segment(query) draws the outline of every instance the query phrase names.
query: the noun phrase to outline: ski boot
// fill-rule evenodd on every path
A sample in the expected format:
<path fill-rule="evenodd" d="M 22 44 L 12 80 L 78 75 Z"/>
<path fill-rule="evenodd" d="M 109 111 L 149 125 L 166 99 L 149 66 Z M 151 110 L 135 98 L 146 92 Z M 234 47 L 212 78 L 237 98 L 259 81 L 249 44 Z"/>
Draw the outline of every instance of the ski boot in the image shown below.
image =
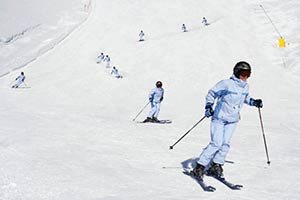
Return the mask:
<path fill-rule="evenodd" d="M 142 122 L 144 123 L 148 122 L 152 122 L 152 119 L 149 117 L 148 117 Z"/>
<path fill-rule="evenodd" d="M 194 175 L 200 178 L 204 178 L 203 177 L 205 171 L 205 167 L 202 165 L 197 163 L 196 167 L 192 170 L 193 175 Z"/>
<path fill-rule="evenodd" d="M 152 119 L 152 123 L 153 122 L 159 123 L 160 121 L 155 117 L 153 117 Z"/>
<path fill-rule="evenodd" d="M 212 163 L 212 164 L 208 171 L 208 174 L 216 177 L 221 178 L 223 177 L 223 169 L 221 164 L 216 163 Z"/>

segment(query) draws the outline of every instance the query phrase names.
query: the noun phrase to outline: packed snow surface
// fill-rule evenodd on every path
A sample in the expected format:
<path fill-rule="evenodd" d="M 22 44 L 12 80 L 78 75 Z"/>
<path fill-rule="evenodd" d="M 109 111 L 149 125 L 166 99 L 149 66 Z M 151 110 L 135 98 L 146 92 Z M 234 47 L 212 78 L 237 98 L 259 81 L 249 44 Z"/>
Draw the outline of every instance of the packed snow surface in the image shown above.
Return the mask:
<path fill-rule="evenodd" d="M 300 188 L 300 136 L 300 112 L 299 108 L 300 96 L 300 36 L 299 32 L 300 4 L 298 0 L 281 1 L 277 0 L 253 1 L 221 0 L 217 1 L 175 0 L 113 0 L 109 1 L 99 0 L 86 1 L 80 0 L 1 0 L 0 5 L 0 165 L 0 200 L 144 200 L 220 199 L 267 200 L 279 199 L 284 200 L 298 199 Z M 204 192 L 196 182 L 182 173 L 184 168 L 193 168 L 196 159 L 209 141 L 210 119 L 205 119 L 169 151 L 169 146 L 173 144 L 203 117 L 206 93 L 217 81 L 230 77 L 235 63 L 243 59 L 252 65 L 252 73 L 248 81 L 250 85 L 250 96 L 263 99 L 262 120 L 271 164 L 267 166 L 267 160 L 258 110 L 254 107 L 244 106 L 241 113 L 241 119 L 231 141 L 231 148 L 224 166 L 224 173 L 228 180 L 245 186 L 241 191 L 233 191 L 211 177 L 205 177 L 206 183 L 218 189 L 213 193 Z M 158 119 L 171 120 L 171 124 L 135 123 L 145 119 L 149 110 L 148 106 L 143 110 L 148 100 L 148 94 L 158 80 L 162 81 L 166 93 Z M 9 88 L 22 70 L 26 76 L 25 84 L 19 89 Z M 102 52 L 111 57 L 111 67 L 96 63 L 97 57 Z M 116 66 L 123 78 L 118 80 L 110 75 L 112 65 Z M 285 38 L 286 48 L 278 48 L 279 37 Z M 145 42 L 138 42 L 140 30 L 145 32 Z M 204 15 L 211 25 L 204 26 L 201 22 Z M 184 22 L 189 32 L 182 33 L 181 27 Z M 141 110 L 141 115 L 132 121 Z"/>

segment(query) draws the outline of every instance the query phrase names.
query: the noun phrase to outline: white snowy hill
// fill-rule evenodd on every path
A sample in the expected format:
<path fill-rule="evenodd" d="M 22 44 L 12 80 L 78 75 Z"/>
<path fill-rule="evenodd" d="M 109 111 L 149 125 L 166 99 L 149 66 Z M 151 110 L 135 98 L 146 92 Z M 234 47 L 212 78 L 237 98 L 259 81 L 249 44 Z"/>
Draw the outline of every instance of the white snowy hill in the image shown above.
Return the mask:
<path fill-rule="evenodd" d="M 189 199 L 242 199 L 249 200 L 298 199 L 300 171 L 299 104 L 300 100 L 299 33 L 300 2 L 296 0 L 239 1 L 151 0 L 146 1 L 130 0 L 126 1 L 116 0 L 106 1 L 92 0 L 87 9 L 88 1 L 61 0 L 53 3 L 30 0 L 31 6 L 15 4 L 15 12 L 0 12 L 7 19 L 25 8 L 33 17 L 24 20 L 25 28 L 16 28 L 19 24 L 18 19 L 1 27 L 1 63 L 10 62 L 15 54 L 26 57 L 23 64 L 29 62 L 24 52 L 36 49 L 42 44 L 46 44 L 48 50 L 39 54 L 31 53 L 33 61 L 19 69 L 13 70 L 16 66 L 1 65 L 0 92 L 1 99 L 0 132 L 0 200 L 88 200 Z M 209 119 L 205 119 L 170 151 L 170 146 L 203 117 L 206 92 L 219 80 L 228 78 L 232 73 L 233 66 L 240 60 L 245 60 L 252 65 L 253 72 L 249 80 L 251 97 L 263 99 L 262 117 L 271 163 L 268 167 L 259 118 L 257 109 L 245 105 L 241 113 L 242 118 L 233 136 L 231 146 L 224 169 L 225 176 L 231 181 L 245 186 L 241 191 L 233 191 L 211 177 L 205 177 L 205 181 L 217 189 L 214 193 L 204 192 L 196 182 L 182 173 L 184 167 L 191 166 L 196 158 L 209 141 Z M 144 124 L 133 122 L 133 118 L 147 103 L 147 96 L 157 80 L 162 80 L 166 95 L 161 108 L 160 119 L 172 120 L 171 124 Z M 101 51 L 111 56 L 113 66 L 117 67 L 124 78 L 116 79 L 110 75 L 111 68 L 106 68 L 104 64 L 96 64 L 96 58 Z M 10 89 L 12 82 L 21 71 L 26 72 L 26 88 Z M 7 38 L 37 24 L 43 24 L 35 29 L 24 33 L 11 43 L 5 42 Z M 46 31 L 50 23 L 56 29 L 46 37 L 40 31 Z M 146 33 L 145 42 L 137 42 L 140 29 Z M 277 47 L 280 34 L 286 41 L 286 48 Z M 142 122 L 149 110 L 148 106 L 136 120 Z M 44 6 L 51 8 L 47 15 L 40 15 Z M 208 20 L 210 26 L 203 26 L 201 22 L 204 15 Z M 189 32 L 182 33 L 181 26 L 185 22 Z M 52 48 L 50 40 L 61 41 Z M 3 33 L 2 27 L 7 28 L 12 32 Z M 61 24 L 69 24 L 68 29 Z M 11 1 L 3 0 L 1 4 Z M 17 66 L 23 66 L 21 61 Z"/>

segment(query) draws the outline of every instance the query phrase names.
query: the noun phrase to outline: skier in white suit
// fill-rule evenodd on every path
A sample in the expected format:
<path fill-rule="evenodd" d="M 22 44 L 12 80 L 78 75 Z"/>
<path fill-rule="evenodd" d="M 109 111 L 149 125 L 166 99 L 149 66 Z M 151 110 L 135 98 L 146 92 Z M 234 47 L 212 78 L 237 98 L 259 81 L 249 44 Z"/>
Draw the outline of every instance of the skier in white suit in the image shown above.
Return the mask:
<path fill-rule="evenodd" d="M 111 75 L 117 78 L 123 78 L 119 73 L 118 69 L 114 66 L 113 67 L 111 73 Z"/>
<path fill-rule="evenodd" d="M 202 23 L 203 25 L 208 26 L 209 24 L 206 18 L 204 17 L 203 16 Z"/>
<path fill-rule="evenodd" d="M 149 100 L 151 104 L 151 109 L 148 115 L 148 117 L 142 122 L 160 122 L 157 118 L 160 111 L 160 105 L 163 100 L 164 96 L 164 90 L 162 87 L 162 83 L 161 81 L 157 81 L 156 84 L 156 88 L 152 89 L 150 93 L 149 94 Z"/>
<path fill-rule="evenodd" d="M 140 37 L 139 41 L 144 41 L 144 37 L 145 35 L 142 29 L 139 34 L 139 39 Z"/>
<path fill-rule="evenodd" d="M 110 59 L 109 55 L 106 55 L 103 61 L 104 62 L 106 62 L 106 67 L 109 68 L 110 67 L 110 63 L 111 59 Z"/>
<path fill-rule="evenodd" d="M 193 170 L 195 176 L 202 177 L 205 172 L 205 168 L 209 168 L 207 173 L 219 177 L 223 177 L 223 170 L 222 166 L 224 165 L 226 156 L 230 148 L 230 140 L 240 118 L 240 111 L 244 103 L 246 104 L 260 108 L 264 105 L 263 104 L 261 99 L 254 99 L 249 96 L 249 86 L 246 80 L 250 77 L 251 71 L 251 67 L 247 62 L 241 61 L 236 64 L 233 70 L 233 75 L 228 79 L 220 81 L 212 88 L 208 92 L 206 97 L 205 116 L 208 117 L 212 117 L 211 122 L 211 129 L 210 133 L 211 137 L 210 141 L 206 148 L 202 152 L 197 161 L 196 166 Z M 212 108 L 216 100 L 216 105 L 214 109 Z"/>
<path fill-rule="evenodd" d="M 22 73 L 15 79 L 16 81 L 14 85 L 13 84 L 12 88 L 17 88 L 24 82 L 26 77 L 25 78 L 24 72 L 20 72 Z"/>
<path fill-rule="evenodd" d="M 103 62 L 105 57 L 103 53 L 102 53 L 97 57 L 98 59 L 97 63 L 99 63 Z"/>

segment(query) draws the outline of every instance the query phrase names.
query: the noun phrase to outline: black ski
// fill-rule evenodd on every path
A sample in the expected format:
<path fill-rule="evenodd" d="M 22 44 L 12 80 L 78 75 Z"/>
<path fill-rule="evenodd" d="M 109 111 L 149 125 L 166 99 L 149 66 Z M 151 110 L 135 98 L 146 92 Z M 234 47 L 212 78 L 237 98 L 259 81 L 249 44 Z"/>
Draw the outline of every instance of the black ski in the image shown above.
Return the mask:
<path fill-rule="evenodd" d="M 152 123 L 156 124 L 154 123 L 159 124 L 169 124 L 173 122 L 170 120 L 161 120 L 154 122 L 155 121 L 151 122 L 153 121 L 149 122 L 146 122 L 140 121 L 136 123 Z"/>
<path fill-rule="evenodd" d="M 238 184 L 234 184 L 228 181 L 223 177 L 218 177 L 211 175 L 207 175 L 210 176 L 214 178 L 219 181 L 225 185 L 229 188 L 233 190 L 241 190 L 243 187 L 243 185 Z"/>
<path fill-rule="evenodd" d="M 206 185 L 206 184 L 203 179 L 204 178 L 201 178 L 197 176 L 196 177 L 192 171 L 188 171 L 186 170 L 182 172 L 184 173 L 184 174 L 189 176 L 195 180 L 201 187 L 204 191 L 211 192 L 213 192 L 217 189 L 213 187 L 214 186 Z"/>

